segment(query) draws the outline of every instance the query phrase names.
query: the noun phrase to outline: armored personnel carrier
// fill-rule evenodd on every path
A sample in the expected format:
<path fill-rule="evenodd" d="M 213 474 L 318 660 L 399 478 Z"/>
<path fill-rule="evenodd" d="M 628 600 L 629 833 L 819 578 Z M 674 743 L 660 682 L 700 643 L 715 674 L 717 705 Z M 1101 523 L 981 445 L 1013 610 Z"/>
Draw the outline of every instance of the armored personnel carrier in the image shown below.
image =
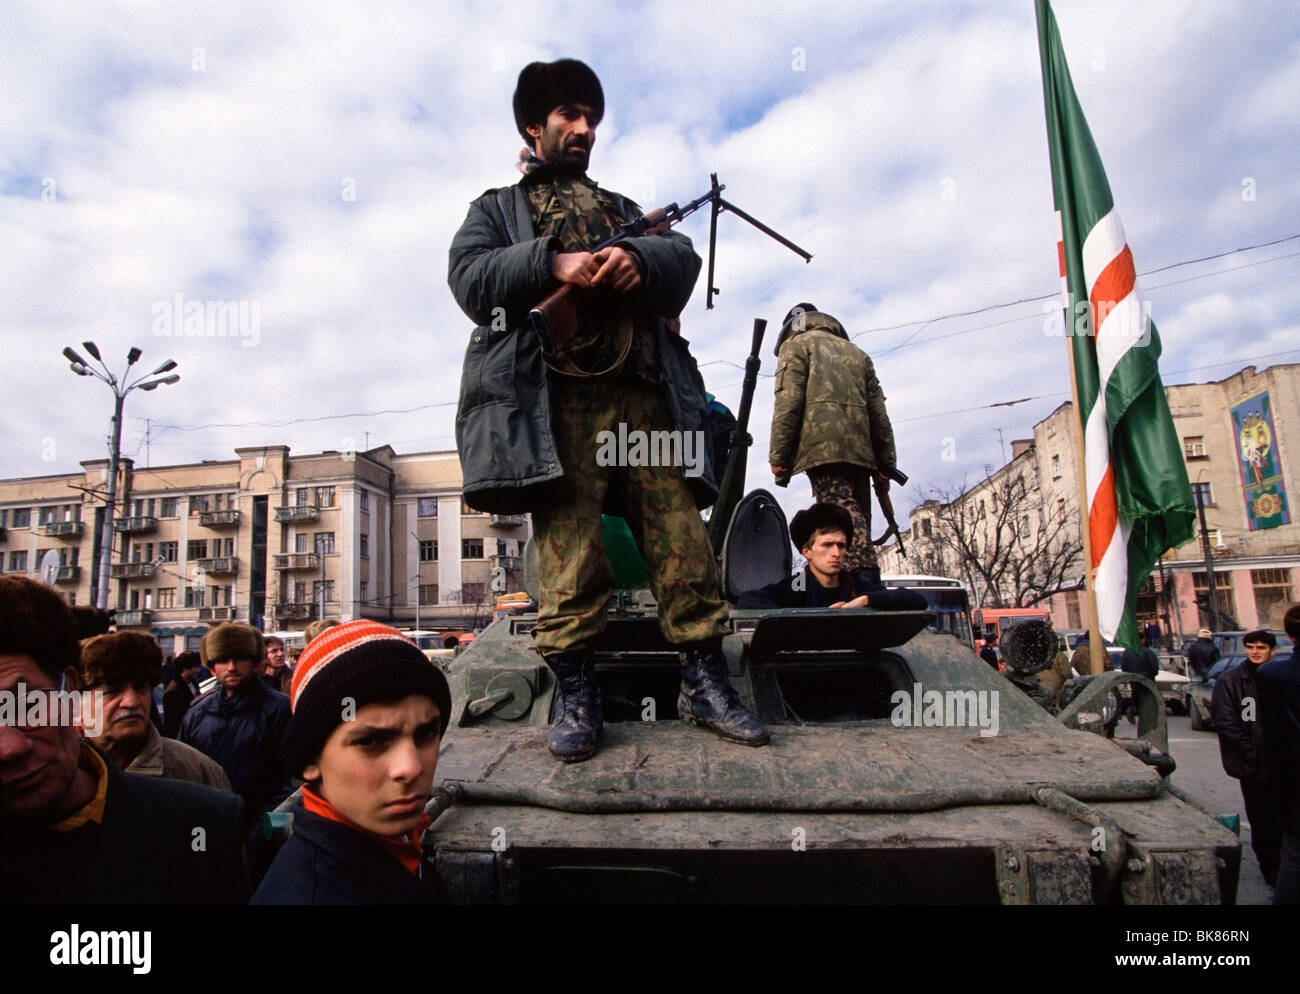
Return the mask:
<path fill-rule="evenodd" d="M 553 676 L 531 646 L 535 614 L 514 614 L 495 623 L 449 667 L 454 714 L 442 748 L 428 855 L 455 899 L 468 902 L 547 902 L 582 901 L 980 903 L 1231 903 L 1237 887 L 1241 847 L 1235 835 L 1172 788 L 1163 710 L 1153 684 L 1120 672 L 1095 678 L 1058 719 L 951 636 L 926 630 L 929 613 L 824 610 L 734 611 L 725 647 L 732 683 L 773 733 L 767 748 L 738 746 L 676 719 L 679 657 L 659 631 L 652 600 L 644 593 L 621 595 L 595 654 L 607 722 L 598 754 L 583 763 L 559 763 L 545 748 L 554 694 Z M 773 498 L 759 490 L 739 504 L 727 535 L 724 577 L 729 596 L 790 573 L 791 547 L 783 514 Z M 1121 744 L 1085 730 L 1102 722 L 1099 705 L 1122 680 L 1142 701 L 1137 738 Z"/>

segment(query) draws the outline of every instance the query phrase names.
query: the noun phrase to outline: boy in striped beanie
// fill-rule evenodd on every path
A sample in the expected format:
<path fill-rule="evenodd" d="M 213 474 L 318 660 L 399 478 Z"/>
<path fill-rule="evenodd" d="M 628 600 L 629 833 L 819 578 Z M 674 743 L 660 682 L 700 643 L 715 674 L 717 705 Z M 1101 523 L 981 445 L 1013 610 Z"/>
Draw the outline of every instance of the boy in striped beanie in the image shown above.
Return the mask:
<path fill-rule="evenodd" d="M 441 885 L 421 860 L 421 836 L 431 820 L 423 813 L 436 770 L 438 748 L 452 710 L 445 676 L 413 643 L 391 627 L 363 619 L 332 627 L 307 644 L 295 669 L 290 694 L 292 716 L 284 740 L 284 755 L 291 771 L 304 779 L 301 806 L 294 808 L 293 834 L 278 855 L 253 898 L 253 904 L 335 904 L 430 903 L 443 899 Z"/>

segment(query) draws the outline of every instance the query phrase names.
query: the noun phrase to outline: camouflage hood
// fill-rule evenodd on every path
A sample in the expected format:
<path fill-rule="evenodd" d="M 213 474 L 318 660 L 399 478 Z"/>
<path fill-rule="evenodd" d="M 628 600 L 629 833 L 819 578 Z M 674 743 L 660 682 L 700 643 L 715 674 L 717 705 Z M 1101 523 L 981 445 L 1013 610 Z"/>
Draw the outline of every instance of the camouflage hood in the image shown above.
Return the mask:
<path fill-rule="evenodd" d="M 812 331 L 823 331 L 837 336 L 847 341 L 849 336 L 838 320 L 828 314 L 817 311 L 808 311 L 792 319 L 783 325 L 772 353 L 779 357 L 781 347 L 788 340 L 797 335 Z"/>

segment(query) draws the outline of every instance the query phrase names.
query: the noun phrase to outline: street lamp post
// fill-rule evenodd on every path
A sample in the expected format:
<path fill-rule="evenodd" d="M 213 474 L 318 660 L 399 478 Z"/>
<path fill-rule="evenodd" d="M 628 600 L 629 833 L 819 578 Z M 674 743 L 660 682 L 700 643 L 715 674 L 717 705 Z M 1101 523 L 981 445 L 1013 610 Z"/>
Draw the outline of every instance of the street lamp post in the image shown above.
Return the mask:
<path fill-rule="evenodd" d="M 176 362 L 169 359 L 150 373 L 132 382 L 126 382 L 131 368 L 143 354 L 139 348 L 132 347 L 127 354 L 127 366 L 120 380 L 112 374 L 104 363 L 95 342 L 86 341 L 83 346 L 100 368 L 94 368 L 71 347 L 65 348 L 62 353 L 70 362 L 72 371 L 79 376 L 92 376 L 107 384 L 113 392 L 115 399 L 110 448 L 110 461 L 106 505 L 101 528 L 99 559 L 96 565 L 97 576 L 96 607 L 107 610 L 114 519 L 120 451 L 123 409 L 126 395 L 135 388 L 151 391 L 162 385 L 171 385 L 179 380 L 179 374 L 161 376 L 176 367 Z"/>
<path fill-rule="evenodd" d="M 1213 559 L 1206 522 L 1204 504 L 1204 492 L 1202 487 L 1198 485 L 1195 490 L 1202 541 L 1204 563 L 1207 574 L 1207 612 L 1211 631 L 1219 630 L 1216 581 L 1214 571 Z"/>

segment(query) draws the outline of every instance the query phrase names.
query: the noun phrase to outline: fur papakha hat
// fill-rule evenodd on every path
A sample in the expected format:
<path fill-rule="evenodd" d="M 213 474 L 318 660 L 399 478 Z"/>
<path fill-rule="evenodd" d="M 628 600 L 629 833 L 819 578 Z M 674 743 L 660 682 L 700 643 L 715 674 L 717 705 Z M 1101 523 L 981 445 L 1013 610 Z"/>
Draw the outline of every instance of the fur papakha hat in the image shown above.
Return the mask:
<path fill-rule="evenodd" d="M 591 126 L 595 127 L 603 117 L 605 104 L 602 87 L 595 73 L 583 62 L 573 59 L 561 59 L 550 63 L 534 62 L 524 67 L 519 76 L 513 99 L 513 109 L 517 130 L 531 149 L 533 141 L 526 129 L 529 125 L 544 124 L 550 112 L 565 103 L 580 103 L 592 107 Z"/>
<path fill-rule="evenodd" d="M 210 669 L 213 663 L 232 659 L 249 660 L 259 664 L 265 656 L 264 640 L 261 632 L 249 625 L 236 622 L 228 622 L 217 625 L 206 632 L 200 641 L 200 655 L 203 665 Z"/>
<path fill-rule="evenodd" d="M 795 548 L 801 552 L 810 542 L 815 532 L 822 528 L 843 531 L 846 537 L 846 542 L 851 544 L 853 533 L 852 519 L 848 511 L 837 505 L 819 501 L 807 509 L 797 512 L 790 524 L 790 533 Z"/>
<path fill-rule="evenodd" d="M 137 632 L 121 632 L 94 636 L 81 642 L 80 667 L 84 690 L 107 686 L 146 685 L 152 687 L 161 682 L 162 668 L 162 651 L 155 639 L 149 635 Z"/>

